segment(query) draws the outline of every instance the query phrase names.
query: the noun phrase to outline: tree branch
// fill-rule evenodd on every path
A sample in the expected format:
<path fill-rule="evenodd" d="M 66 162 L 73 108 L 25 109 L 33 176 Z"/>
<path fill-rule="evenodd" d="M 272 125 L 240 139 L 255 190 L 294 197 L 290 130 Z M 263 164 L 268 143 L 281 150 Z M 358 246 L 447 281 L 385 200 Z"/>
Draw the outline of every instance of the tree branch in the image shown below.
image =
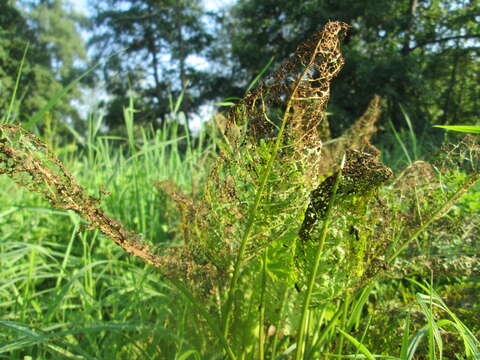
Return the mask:
<path fill-rule="evenodd" d="M 417 43 L 414 47 L 410 48 L 409 51 L 410 52 L 418 48 L 420 48 L 430 44 L 440 43 L 452 40 L 467 39 L 476 39 L 474 38 L 480 39 L 480 34 L 475 34 L 467 35 L 469 34 L 465 35 L 460 35 L 447 37 L 438 39 L 434 39 L 427 41 Z"/>

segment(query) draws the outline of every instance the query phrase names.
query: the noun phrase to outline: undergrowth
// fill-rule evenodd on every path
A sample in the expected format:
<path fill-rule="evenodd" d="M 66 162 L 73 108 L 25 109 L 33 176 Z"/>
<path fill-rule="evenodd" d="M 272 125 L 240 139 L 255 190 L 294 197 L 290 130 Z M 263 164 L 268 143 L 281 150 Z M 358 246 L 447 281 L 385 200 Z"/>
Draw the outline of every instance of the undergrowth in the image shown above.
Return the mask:
<path fill-rule="evenodd" d="M 90 128 L 87 140 L 79 138 L 80 157 L 61 155 L 68 167 L 38 137 L 16 125 L 0 124 L 0 174 L 5 174 L 28 191 L 41 194 L 50 206 L 3 179 L 5 194 L 17 193 L 4 203 L 1 215 L 2 308 L 0 353 L 8 357 L 148 358 L 319 359 L 334 357 L 374 358 L 381 355 L 402 359 L 480 359 L 480 344 L 476 337 L 478 301 L 478 200 L 470 191 L 479 179 L 479 138 L 466 137 L 398 170 L 396 174 L 381 161 L 381 153 L 370 141 L 381 110 L 381 98 L 374 97 L 365 112 L 340 138 L 331 139 L 326 113 L 331 83 L 343 66 L 339 40 L 349 27 L 332 21 L 298 48 L 289 60 L 259 84 L 225 115 L 216 117 L 217 126 L 203 133 L 194 145 L 187 128 L 184 137 L 178 137 L 175 122 L 160 131 L 134 131 L 133 104 L 126 110 L 127 139 L 98 136 L 99 122 Z M 106 242 L 106 236 L 125 251 L 152 266 L 144 268 Z M 96 188 L 104 187 L 95 197 L 83 187 Z M 114 140 L 127 144 L 119 150 L 112 147 Z M 85 185 L 81 186 L 67 168 L 71 169 Z M 20 203 L 37 204 L 22 209 Z"/>

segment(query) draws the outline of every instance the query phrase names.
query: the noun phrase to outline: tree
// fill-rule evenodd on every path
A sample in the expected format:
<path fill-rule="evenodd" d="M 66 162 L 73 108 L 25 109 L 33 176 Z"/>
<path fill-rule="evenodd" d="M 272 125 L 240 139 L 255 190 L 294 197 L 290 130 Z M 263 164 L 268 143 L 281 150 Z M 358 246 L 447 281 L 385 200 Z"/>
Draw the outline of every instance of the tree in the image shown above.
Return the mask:
<path fill-rule="evenodd" d="M 415 118 L 417 131 L 433 123 L 474 123 L 478 107 L 478 80 L 480 25 L 479 19 L 480 9 L 478 0 L 405 0 L 397 1 L 383 0 L 373 1 L 343 0 L 339 1 L 319 0 L 305 0 L 300 2 L 292 0 L 240 0 L 231 9 L 227 27 L 232 45 L 232 57 L 237 75 L 246 85 L 273 55 L 277 64 L 287 57 L 301 40 L 320 28 L 327 20 L 339 20 L 352 24 L 351 35 L 344 47 L 346 66 L 333 85 L 330 109 L 333 113 L 331 124 L 337 133 L 360 115 L 374 94 L 378 94 L 386 100 L 385 117 L 392 119 L 396 126 L 405 126 L 400 105 Z"/>
<path fill-rule="evenodd" d="M 199 104 L 203 79 L 208 75 L 195 69 L 195 59 L 201 57 L 211 40 L 202 18 L 204 14 L 199 0 L 190 1 L 184 0 L 105 0 L 92 2 L 94 10 L 94 35 L 89 42 L 97 59 L 104 61 L 102 76 L 105 81 L 107 92 L 114 97 L 106 104 L 107 112 L 106 120 L 109 125 L 119 124 L 122 109 L 132 91 L 136 94 L 137 106 L 140 110 L 139 119 L 157 126 L 162 124 L 164 115 L 169 112 L 169 96 L 175 99 L 183 92 L 184 98 L 181 109 L 187 113 Z"/>
<path fill-rule="evenodd" d="M 48 103 L 50 99 L 79 74 L 78 61 L 85 60 L 86 55 L 82 39 L 75 26 L 81 18 L 65 7 L 62 0 L 42 1 L 9 1 L 0 2 L 0 90 L 3 95 L 0 99 L 0 108 L 5 115 L 15 88 L 16 78 L 24 52 L 28 43 L 28 49 L 23 67 L 17 97 L 18 101 L 14 115 L 17 121 L 24 121 Z M 74 120 L 79 116 L 69 101 L 77 94 L 74 90 L 65 100 L 55 106 L 50 115 L 53 119 L 62 120 L 68 117 Z"/>

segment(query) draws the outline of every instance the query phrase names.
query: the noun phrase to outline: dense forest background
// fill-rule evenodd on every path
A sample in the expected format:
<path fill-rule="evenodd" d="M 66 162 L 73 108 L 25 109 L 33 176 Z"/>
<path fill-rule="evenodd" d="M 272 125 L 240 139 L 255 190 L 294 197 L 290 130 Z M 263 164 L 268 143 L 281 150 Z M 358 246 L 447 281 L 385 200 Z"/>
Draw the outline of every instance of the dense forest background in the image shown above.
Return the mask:
<path fill-rule="evenodd" d="M 340 20 L 352 25 L 349 37 L 343 46 L 347 64 L 334 83 L 329 108 L 332 131 L 338 134 L 363 112 L 375 93 L 384 99 L 383 127 L 390 121 L 397 128 L 405 127 L 405 112 L 413 120 L 415 130 L 419 134 L 435 124 L 473 124 L 478 121 L 479 99 L 480 3 L 476 0 L 413 0 L 391 1 L 268 0 L 240 0 L 218 4 L 215 11 L 208 10 L 200 0 L 103 0 L 86 2 L 87 11 L 79 13 L 72 2 L 65 0 L 4 0 L 0 4 L 0 110 L 5 114 L 16 86 L 17 72 L 22 69 L 13 117 L 25 123 L 56 94 L 87 70 L 97 66 L 68 91 L 67 100 L 54 107 L 37 125 L 41 128 L 47 119 L 59 125 L 57 131 L 61 131 L 61 124 L 67 122 L 80 131 L 84 130 L 87 112 L 102 109 L 109 131 L 123 126 L 122 112 L 132 93 L 135 97 L 138 123 L 161 126 L 170 110 L 169 104 L 183 93 L 181 108 L 188 118 L 224 98 L 241 97 L 249 84 L 270 62 L 269 71 L 289 56 L 300 42 L 319 29 L 329 20 Z"/>

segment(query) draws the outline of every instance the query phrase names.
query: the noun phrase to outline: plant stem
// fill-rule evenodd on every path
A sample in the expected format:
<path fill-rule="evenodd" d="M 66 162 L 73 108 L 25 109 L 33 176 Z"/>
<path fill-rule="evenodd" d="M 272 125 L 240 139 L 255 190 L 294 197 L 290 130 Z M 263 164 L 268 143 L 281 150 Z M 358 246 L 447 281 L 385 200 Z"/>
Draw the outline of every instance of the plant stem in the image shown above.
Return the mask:
<path fill-rule="evenodd" d="M 323 330 L 322 334 L 315 344 L 315 346 L 322 346 L 329 333 L 334 327 L 337 322 L 338 318 L 342 313 L 342 310 L 343 309 L 339 308 L 327 325 Z"/>
<path fill-rule="evenodd" d="M 262 271 L 261 292 L 259 308 L 259 360 L 264 360 L 265 356 L 264 352 L 265 342 L 265 323 L 264 325 L 265 317 L 265 294 L 266 290 L 267 270 L 267 265 L 268 247 L 264 251 L 262 266 Z"/>
<path fill-rule="evenodd" d="M 345 162 L 345 156 L 344 154 L 340 168 L 337 174 L 334 186 L 332 192 L 323 224 L 320 240 L 317 249 L 308 282 L 308 287 L 304 299 L 302 310 L 302 314 L 300 322 L 300 326 L 298 334 L 298 338 L 295 359 L 297 360 L 301 360 L 303 355 L 306 331 L 307 317 L 317 273 L 327 233 L 328 233 L 328 224 L 336 197 L 337 192 L 341 178 L 342 172 Z"/>
<path fill-rule="evenodd" d="M 310 59 L 309 63 L 305 67 L 301 75 L 297 78 L 291 93 L 288 98 L 278 133 L 267 163 L 261 172 L 260 182 L 253 204 L 249 207 L 248 216 L 246 227 L 241 240 L 240 246 L 234 266 L 234 270 L 227 297 L 224 314 L 223 327 L 223 335 L 227 339 L 230 322 L 233 300 L 240 274 L 240 271 L 243 265 L 245 252 L 250 235 L 252 231 L 258 208 L 264 192 L 265 187 L 274 163 L 280 148 L 283 141 L 283 136 L 287 122 L 290 117 L 290 113 L 296 93 L 301 82 L 305 77 L 308 71 L 314 62 L 320 46 L 320 42 L 318 42 L 314 52 Z"/>
<path fill-rule="evenodd" d="M 217 326 L 215 322 L 208 313 L 206 309 L 199 303 L 181 281 L 172 278 L 168 278 L 168 281 L 173 285 L 191 302 L 194 307 L 202 316 L 208 324 L 211 330 L 215 333 L 222 344 L 227 355 L 230 360 L 235 360 L 237 359 L 226 339 L 222 334 L 220 330 Z"/>
<path fill-rule="evenodd" d="M 345 328 L 347 322 L 346 319 L 349 306 L 350 302 L 350 295 L 348 290 L 347 289 L 345 296 L 344 302 L 343 302 L 341 327 L 345 329 L 345 331 L 347 331 Z M 338 353 L 336 354 L 340 357 L 342 356 L 344 340 L 344 337 L 341 337 L 339 341 Z"/>
<path fill-rule="evenodd" d="M 254 222 L 261 199 L 263 195 L 263 192 L 281 143 L 283 133 L 285 128 L 288 108 L 287 109 L 278 136 L 268 161 L 262 172 L 260 184 L 253 203 L 249 210 L 249 213 L 245 231 L 242 237 L 238 254 L 235 262 L 233 275 L 227 297 L 227 300 L 224 314 L 223 333 L 225 339 L 228 335 L 228 332 L 231 315 L 232 304 L 234 295 L 240 275 L 240 271 L 243 265 L 245 252 L 250 235 L 253 229 Z"/>
<path fill-rule="evenodd" d="M 280 302 L 280 309 L 279 313 L 278 320 L 275 325 L 275 332 L 273 336 L 272 347 L 271 355 L 271 359 L 275 359 L 276 357 L 277 348 L 280 331 L 280 325 L 284 315 L 286 299 L 287 299 L 289 290 L 288 286 L 286 285 L 283 292 L 282 291 L 282 296 Z"/>

